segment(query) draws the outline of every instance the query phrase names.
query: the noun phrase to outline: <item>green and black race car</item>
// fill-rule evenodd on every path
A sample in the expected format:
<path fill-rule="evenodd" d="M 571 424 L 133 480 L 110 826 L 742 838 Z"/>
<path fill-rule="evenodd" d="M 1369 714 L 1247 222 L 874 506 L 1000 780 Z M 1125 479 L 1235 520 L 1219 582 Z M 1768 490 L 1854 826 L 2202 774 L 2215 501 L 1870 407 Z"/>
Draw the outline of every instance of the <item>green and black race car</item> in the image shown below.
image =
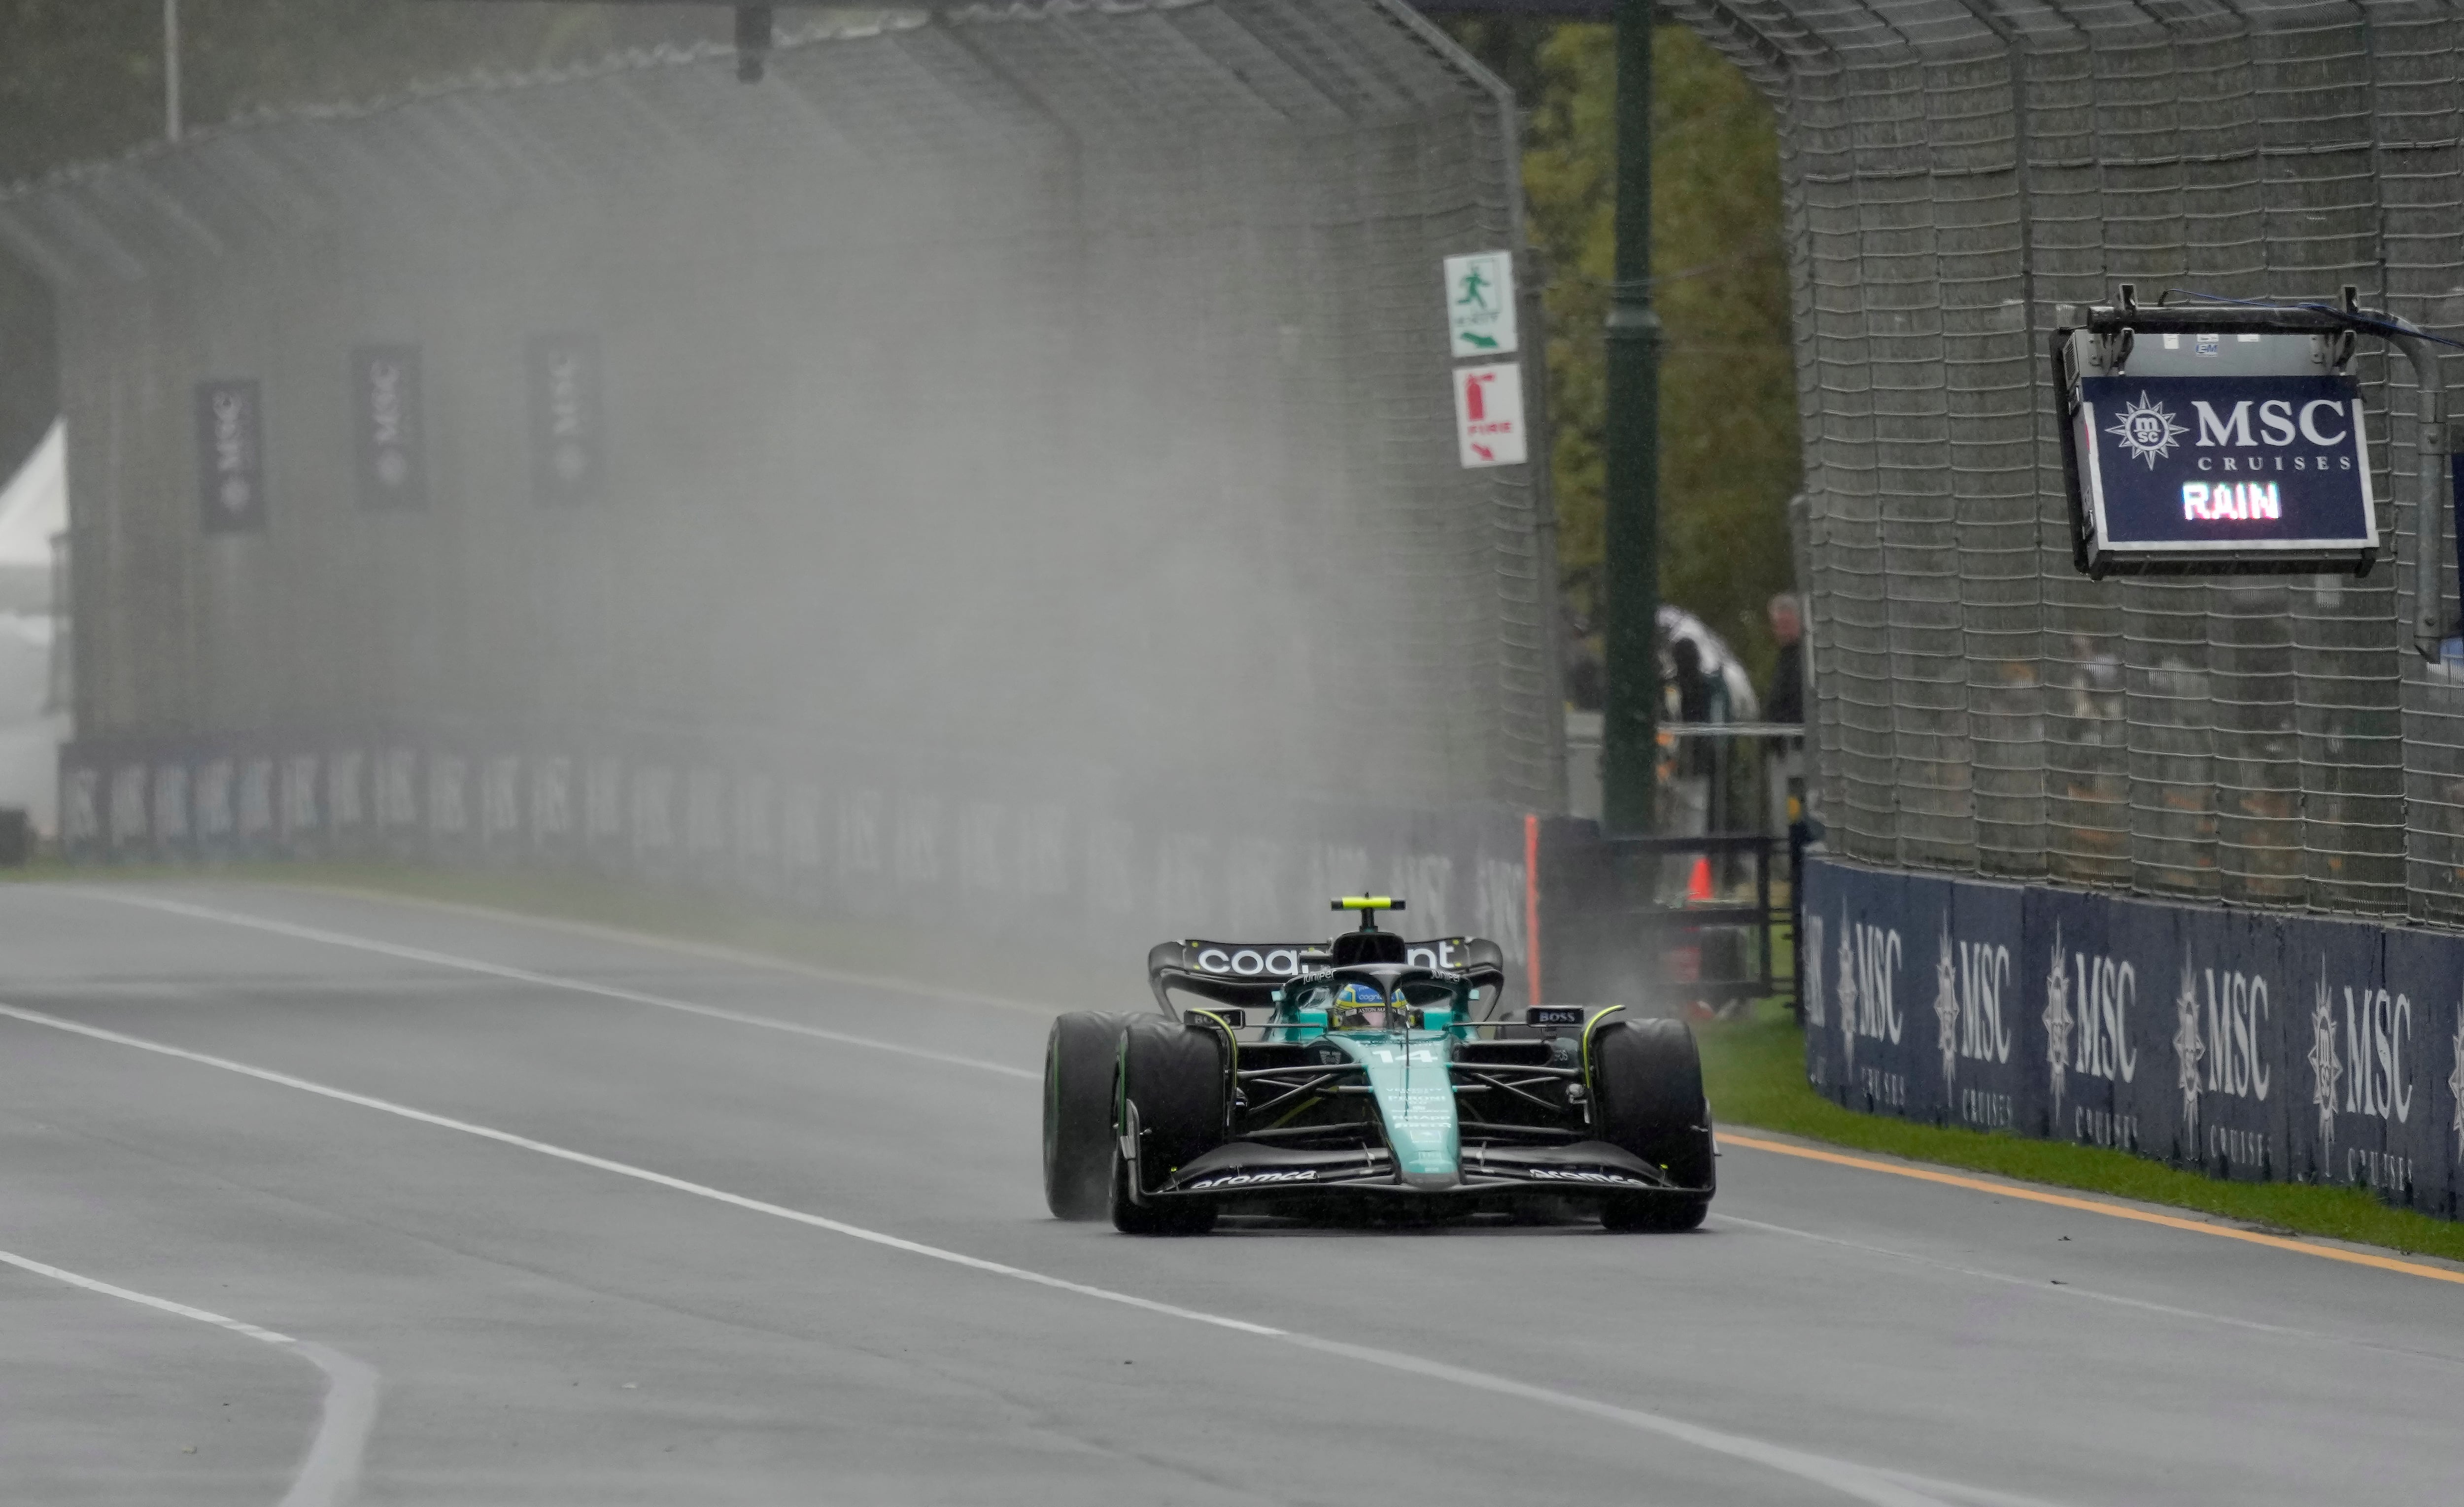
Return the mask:
<path fill-rule="evenodd" d="M 1333 903 L 1361 917 L 1360 928 L 1322 944 L 1164 942 L 1148 959 L 1155 1013 L 1065 1013 L 1054 1022 L 1046 1054 L 1044 1146 L 1046 1203 L 1064 1220 L 1110 1216 L 1118 1230 L 1140 1234 L 1202 1234 L 1225 1212 L 1311 1219 L 1595 1216 L 1611 1230 L 1686 1230 L 1702 1223 L 1715 1187 L 1712 1124 L 1692 1033 L 1682 1021 L 1620 1019 L 1621 1007 L 1531 1007 L 1513 1019 L 1502 1014 L 1503 954 L 1493 942 L 1461 938 L 1417 942 L 1377 927 L 1377 912 L 1404 909 L 1402 900 L 1355 896 Z"/>

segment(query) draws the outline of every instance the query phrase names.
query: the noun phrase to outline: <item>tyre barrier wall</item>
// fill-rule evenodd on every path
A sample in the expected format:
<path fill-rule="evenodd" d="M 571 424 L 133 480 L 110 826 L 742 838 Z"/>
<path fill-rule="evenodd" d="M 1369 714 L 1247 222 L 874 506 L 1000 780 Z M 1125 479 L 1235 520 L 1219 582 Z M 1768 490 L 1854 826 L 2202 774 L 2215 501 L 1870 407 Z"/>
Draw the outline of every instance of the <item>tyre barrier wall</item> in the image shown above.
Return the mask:
<path fill-rule="evenodd" d="M 1809 1081 L 1847 1108 L 1943 1124 L 2117 1147 L 2221 1177 L 2361 1186 L 2392 1202 L 2456 1218 L 2464 1177 L 2464 937 L 2387 925 L 2165 903 L 2079 892 L 1889 872 L 1816 857 L 1806 867 L 1803 1000 Z"/>
<path fill-rule="evenodd" d="M 902 918 L 1054 950 L 1118 950 L 1132 964 L 1162 937 L 1328 935 L 1327 897 L 1368 889 L 1406 897 L 1418 926 L 1490 937 L 1522 967 L 1528 900 L 1522 813 L 1475 808 L 1447 813 L 1255 792 L 1125 789 L 1116 782 L 874 748 L 723 750 L 683 740 L 513 742 L 383 731 L 160 744 L 85 741 L 64 748 L 60 765 L 62 854 L 73 863 L 199 863 L 287 859 L 389 860 L 451 866 L 565 868 L 752 898 L 790 908 L 852 919 Z"/>

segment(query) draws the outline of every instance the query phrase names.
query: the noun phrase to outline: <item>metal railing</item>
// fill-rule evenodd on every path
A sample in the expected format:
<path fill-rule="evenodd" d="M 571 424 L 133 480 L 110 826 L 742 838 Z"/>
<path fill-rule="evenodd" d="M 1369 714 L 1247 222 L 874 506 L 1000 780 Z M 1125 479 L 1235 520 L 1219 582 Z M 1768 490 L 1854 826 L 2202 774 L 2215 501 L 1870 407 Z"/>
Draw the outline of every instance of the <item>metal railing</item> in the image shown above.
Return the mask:
<path fill-rule="evenodd" d="M 1792 723 L 1663 723 L 1658 834 L 1606 835 L 1590 829 L 1569 842 L 1556 866 L 1548 923 L 1551 948 L 1567 960 L 1550 988 L 1559 998 L 1640 996 L 1655 1006 L 1681 1004 L 1717 1012 L 1768 997 L 1795 1002 L 1798 878 L 1809 830 L 1801 809 L 1804 728 Z M 1582 800 L 1584 758 L 1595 756 L 1597 742 L 1575 729 L 1568 738 L 1577 801 Z M 1784 926 L 1792 939 L 1784 949 L 1776 934 Z"/>

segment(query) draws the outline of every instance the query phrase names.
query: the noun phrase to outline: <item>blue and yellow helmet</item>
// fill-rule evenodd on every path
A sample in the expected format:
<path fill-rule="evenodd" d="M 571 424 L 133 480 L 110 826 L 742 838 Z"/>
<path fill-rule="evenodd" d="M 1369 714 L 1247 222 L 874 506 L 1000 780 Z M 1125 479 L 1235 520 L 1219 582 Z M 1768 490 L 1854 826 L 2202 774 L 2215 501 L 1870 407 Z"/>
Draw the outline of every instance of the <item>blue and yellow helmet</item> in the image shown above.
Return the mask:
<path fill-rule="evenodd" d="M 1330 1008 L 1329 1030 L 1395 1030 L 1409 1026 L 1409 1012 L 1405 1007 L 1391 1004 L 1375 985 L 1366 981 L 1351 980 L 1339 985 Z"/>

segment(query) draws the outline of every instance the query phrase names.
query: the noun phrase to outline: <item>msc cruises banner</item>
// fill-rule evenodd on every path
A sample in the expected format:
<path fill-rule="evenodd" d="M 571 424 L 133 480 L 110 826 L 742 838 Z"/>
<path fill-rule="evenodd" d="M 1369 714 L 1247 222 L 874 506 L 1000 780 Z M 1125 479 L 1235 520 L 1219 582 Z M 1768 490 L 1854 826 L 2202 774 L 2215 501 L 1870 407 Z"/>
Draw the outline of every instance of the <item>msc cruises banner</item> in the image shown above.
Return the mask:
<path fill-rule="evenodd" d="M 2392 927 L 1886 872 L 1817 857 L 1805 875 L 1804 999 L 1809 1079 L 1825 1095 L 1852 1108 L 1941 1123 L 2117 1147 L 2228 1177 L 2352 1184 L 2444 1216 L 2456 1214 L 2464 1156 L 2464 938 Z"/>
<path fill-rule="evenodd" d="M 146 862 L 376 855 L 451 865 L 571 864 L 628 877 L 746 894 L 853 918 L 934 918 L 976 936 L 1135 958 L 1164 937 L 1325 935 L 1329 896 L 1366 891 L 1404 896 L 1430 933 L 1486 936 L 1522 968 L 1528 914 L 1523 815 L 1501 808 L 1434 811 L 1294 799 L 1259 802 L 1201 789 L 1130 787 L 1081 771 L 865 746 L 798 745 L 581 729 L 511 735 L 466 727 L 371 726 L 167 742 L 81 740 L 61 751 L 62 847 L 73 862 Z"/>
<path fill-rule="evenodd" d="M 202 381 L 195 388 L 199 478 L 203 526 L 207 533 L 253 533 L 265 531 L 267 521 L 260 383 L 246 378 Z"/>
<path fill-rule="evenodd" d="M 2109 547 L 2242 553 L 2370 548 L 2378 543 L 2362 400 L 2351 377 L 2325 376 L 2092 377 L 2083 380 L 2079 419 L 2082 476 L 2101 541 Z"/>
<path fill-rule="evenodd" d="M 372 509 L 421 508 L 428 502 L 428 476 L 420 348 L 411 344 L 371 344 L 356 347 L 351 354 L 352 401 L 359 498 L 363 505 Z"/>
<path fill-rule="evenodd" d="M 604 483 L 604 405 L 600 345 L 596 337 L 583 332 L 535 335 L 528 344 L 526 352 L 534 500 L 545 505 L 574 505 L 598 501 Z"/>

